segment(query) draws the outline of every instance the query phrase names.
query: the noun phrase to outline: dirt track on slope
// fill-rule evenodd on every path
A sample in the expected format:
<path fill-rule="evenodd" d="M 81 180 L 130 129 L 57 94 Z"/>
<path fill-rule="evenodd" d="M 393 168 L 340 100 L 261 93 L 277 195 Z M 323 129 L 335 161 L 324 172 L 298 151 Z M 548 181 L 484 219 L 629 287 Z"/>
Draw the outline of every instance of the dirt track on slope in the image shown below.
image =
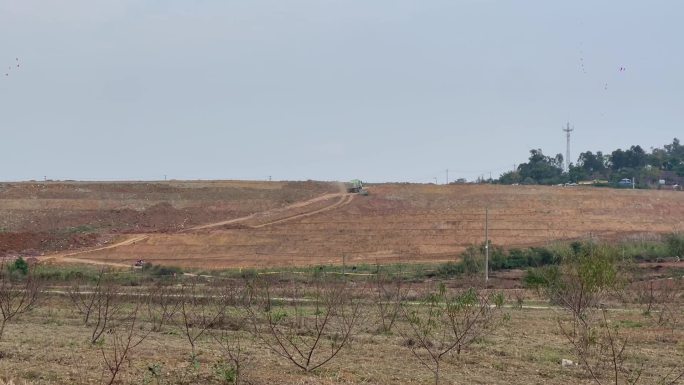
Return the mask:
<path fill-rule="evenodd" d="M 193 227 L 180 231 L 183 233 L 193 232 L 210 229 L 257 219 L 266 219 L 274 217 L 279 219 L 274 219 L 255 225 L 249 227 L 254 228 L 261 228 L 289 221 L 314 215 L 328 211 L 350 203 L 355 198 L 353 194 L 340 193 L 338 194 L 327 194 L 303 201 L 281 208 L 274 209 L 259 213 L 255 213 L 242 217 Z M 88 259 L 74 256 L 84 256 L 93 253 L 102 252 L 129 245 L 133 245 L 138 242 L 148 239 L 151 235 L 132 235 L 122 240 L 106 246 L 72 252 L 53 254 L 40 259 L 45 261 L 89 264 L 107 266 L 119 268 L 131 268 L 130 264 L 119 263 Z M 328 201 L 334 198 L 340 198 L 333 203 L 317 209 L 307 210 L 306 208 L 315 204 Z M 296 211 L 299 209 L 305 210 L 302 212 Z"/>
<path fill-rule="evenodd" d="M 317 210 L 296 214 L 272 221 L 251 226 L 253 228 L 259 228 L 286 221 L 312 215 L 332 209 L 344 204 L 349 203 L 354 196 L 350 194 L 337 193 L 339 194 L 327 194 L 303 201 L 281 208 L 261 212 L 238 218 L 191 227 L 181 232 L 190 232 L 200 230 L 204 230 L 253 220 L 257 220 L 261 218 L 266 218 L 285 213 L 285 215 L 293 210 L 309 206 L 313 204 L 339 197 L 341 199 L 336 203 Z"/>

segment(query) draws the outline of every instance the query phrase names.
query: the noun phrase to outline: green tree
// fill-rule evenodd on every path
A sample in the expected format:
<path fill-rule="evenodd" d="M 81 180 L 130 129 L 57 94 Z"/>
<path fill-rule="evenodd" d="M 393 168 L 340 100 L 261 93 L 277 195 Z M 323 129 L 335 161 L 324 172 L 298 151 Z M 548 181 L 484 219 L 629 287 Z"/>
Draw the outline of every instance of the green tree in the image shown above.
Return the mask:
<path fill-rule="evenodd" d="M 508 171 L 501 175 L 498 182 L 502 184 L 513 184 L 520 183 L 524 180 L 522 179 L 520 173 L 519 174 L 516 169 L 516 171 Z"/>
<path fill-rule="evenodd" d="M 518 171 L 523 181 L 527 180 L 528 178 L 539 184 L 552 184 L 561 183 L 567 180 L 563 176 L 563 157 L 560 153 L 553 157 L 545 156 L 541 149 L 535 149 L 530 151 L 530 156 L 528 162 L 522 164 L 518 167 Z"/>
<path fill-rule="evenodd" d="M 618 149 L 612 152 L 610 156 L 610 160 L 611 168 L 615 171 L 619 171 L 628 168 L 643 168 L 647 163 L 647 155 L 643 149 L 638 145 L 632 146 L 627 150 Z"/>
<path fill-rule="evenodd" d="M 603 174 L 606 170 L 606 164 L 607 160 L 601 151 L 597 151 L 595 155 L 591 151 L 587 151 L 580 154 L 577 165 L 580 168 L 588 174 L 591 175 L 598 173 L 602 173 Z"/>

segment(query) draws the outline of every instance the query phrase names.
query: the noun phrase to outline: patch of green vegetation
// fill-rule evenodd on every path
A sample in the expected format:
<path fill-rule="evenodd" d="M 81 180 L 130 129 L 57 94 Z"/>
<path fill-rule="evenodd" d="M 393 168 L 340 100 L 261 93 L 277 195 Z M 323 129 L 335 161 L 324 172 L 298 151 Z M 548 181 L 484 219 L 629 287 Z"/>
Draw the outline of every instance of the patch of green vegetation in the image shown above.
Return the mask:
<path fill-rule="evenodd" d="M 641 328 L 645 326 L 640 322 L 631 320 L 621 320 L 617 322 L 620 327 L 631 328 Z"/>
<path fill-rule="evenodd" d="M 101 272 L 99 268 L 93 266 L 75 265 L 39 265 L 34 269 L 34 274 L 44 282 L 53 283 L 58 283 L 78 281 L 89 283 L 96 283 Z M 138 271 L 128 270 L 111 270 L 106 272 L 107 277 L 114 282 L 123 286 L 140 286 L 143 282 L 151 280 Z"/>
<path fill-rule="evenodd" d="M 27 275 L 29 270 L 29 266 L 27 262 L 21 257 L 19 257 L 11 264 L 10 268 L 10 272 L 17 272 L 22 274 L 23 275 Z"/>
<path fill-rule="evenodd" d="M 484 268 L 484 259 L 485 249 L 483 244 L 469 247 L 454 261 L 439 263 L 399 263 L 383 265 L 379 264 L 324 265 L 299 267 L 257 268 L 237 268 L 213 271 L 185 269 L 173 266 L 145 264 L 142 269 L 120 270 L 113 270 L 107 273 L 118 283 L 127 286 L 136 286 L 161 279 L 179 279 L 192 278 L 192 274 L 222 279 L 253 279 L 259 276 L 270 276 L 276 281 L 306 279 L 312 276 L 343 277 L 348 280 L 365 280 L 379 276 L 385 279 L 397 279 L 408 282 L 417 282 L 429 279 L 449 279 L 481 274 Z M 637 242 L 628 242 L 616 244 L 600 244 L 589 242 L 553 243 L 547 246 L 505 250 L 490 244 L 490 270 L 526 269 L 522 284 L 530 288 L 541 288 L 554 281 L 559 272 L 558 267 L 561 262 L 580 258 L 587 262 L 585 267 L 592 269 L 597 268 L 590 263 L 595 253 L 608 255 L 623 262 L 647 261 L 656 258 L 663 260 L 674 260 L 672 252 L 679 244 L 679 234 L 666 237 L 661 241 Z M 51 281 L 70 281 L 76 279 L 95 282 L 100 271 L 99 267 L 85 266 L 41 265 L 35 270 L 39 277 Z M 679 276 L 684 275 L 684 269 L 668 269 L 668 275 Z M 183 277 L 184 272 L 191 273 L 188 277 Z"/>
<path fill-rule="evenodd" d="M 556 364 L 560 363 L 562 358 L 562 354 L 559 350 L 547 347 L 545 347 L 539 350 L 539 358 L 541 362 Z"/>
<path fill-rule="evenodd" d="M 175 276 L 182 275 L 183 271 L 181 268 L 173 266 L 168 266 L 154 265 L 150 263 L 145 263 L 142 267 L 142 272 L 146 274 L 159 277 L 170 276 Z"/>

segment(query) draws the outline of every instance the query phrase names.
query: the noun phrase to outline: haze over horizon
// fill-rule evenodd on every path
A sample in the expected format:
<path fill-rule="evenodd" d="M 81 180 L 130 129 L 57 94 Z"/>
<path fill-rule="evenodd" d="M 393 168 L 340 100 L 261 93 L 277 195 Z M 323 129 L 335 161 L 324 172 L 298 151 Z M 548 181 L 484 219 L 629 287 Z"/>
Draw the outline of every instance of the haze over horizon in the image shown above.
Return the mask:
<path fill-rule="evenodd" d="M 608 152 L 638 144 L 647 149 L 682 139 L 684 58 L 681 47 L 683 2 L 583 1 L 572 2 L 468 0 L 308 0 L 198 1 L 68 0 L 47 3 L 36 0 L 0 0 L 0 180 L 59 179 L 99 180 L 204 179 L 342 180 L 444 182 L 447 167 L 451 179 L 496 176 L 528 158 L 529 149 L 540 148 L 547 154 L 565 153 L 564 124 L 573 124 L 572 161 L 584 150 Z"/>

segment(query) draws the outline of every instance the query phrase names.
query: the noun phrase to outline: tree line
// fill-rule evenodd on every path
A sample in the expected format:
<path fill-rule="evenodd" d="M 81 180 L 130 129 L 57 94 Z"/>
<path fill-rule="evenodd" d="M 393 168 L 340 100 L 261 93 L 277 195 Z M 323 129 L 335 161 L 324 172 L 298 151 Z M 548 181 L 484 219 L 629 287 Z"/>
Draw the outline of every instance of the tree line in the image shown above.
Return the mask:
<path fill-rule="evenodd" d="M 671 144 L 667 144 L 660 148 L 653 148 L 648 152 L 638 145 L 634 145 L 627 149 L 617 149 L 608 154 L 598 151 L 587 151 L 580 153 L 576 163 L 571 163 L 569 169 L 564 170 L 564 155 L 546 156 L 541 149 L 530 150 L 530 156 L 527 162 L 518 165 L 516 169 L 502 174 L 496 182 L 503 184 L 538 184 L 547 185 L 573 183 L 584 181 L 596 181 L 600 184 L 615 184 L 624 179 L 634 179 L 638 187 L 645 187 L 658 186 L 662 180 L 668 185 L 681 184 L 684 179 L 684 147 L 676 137 Z"/>

